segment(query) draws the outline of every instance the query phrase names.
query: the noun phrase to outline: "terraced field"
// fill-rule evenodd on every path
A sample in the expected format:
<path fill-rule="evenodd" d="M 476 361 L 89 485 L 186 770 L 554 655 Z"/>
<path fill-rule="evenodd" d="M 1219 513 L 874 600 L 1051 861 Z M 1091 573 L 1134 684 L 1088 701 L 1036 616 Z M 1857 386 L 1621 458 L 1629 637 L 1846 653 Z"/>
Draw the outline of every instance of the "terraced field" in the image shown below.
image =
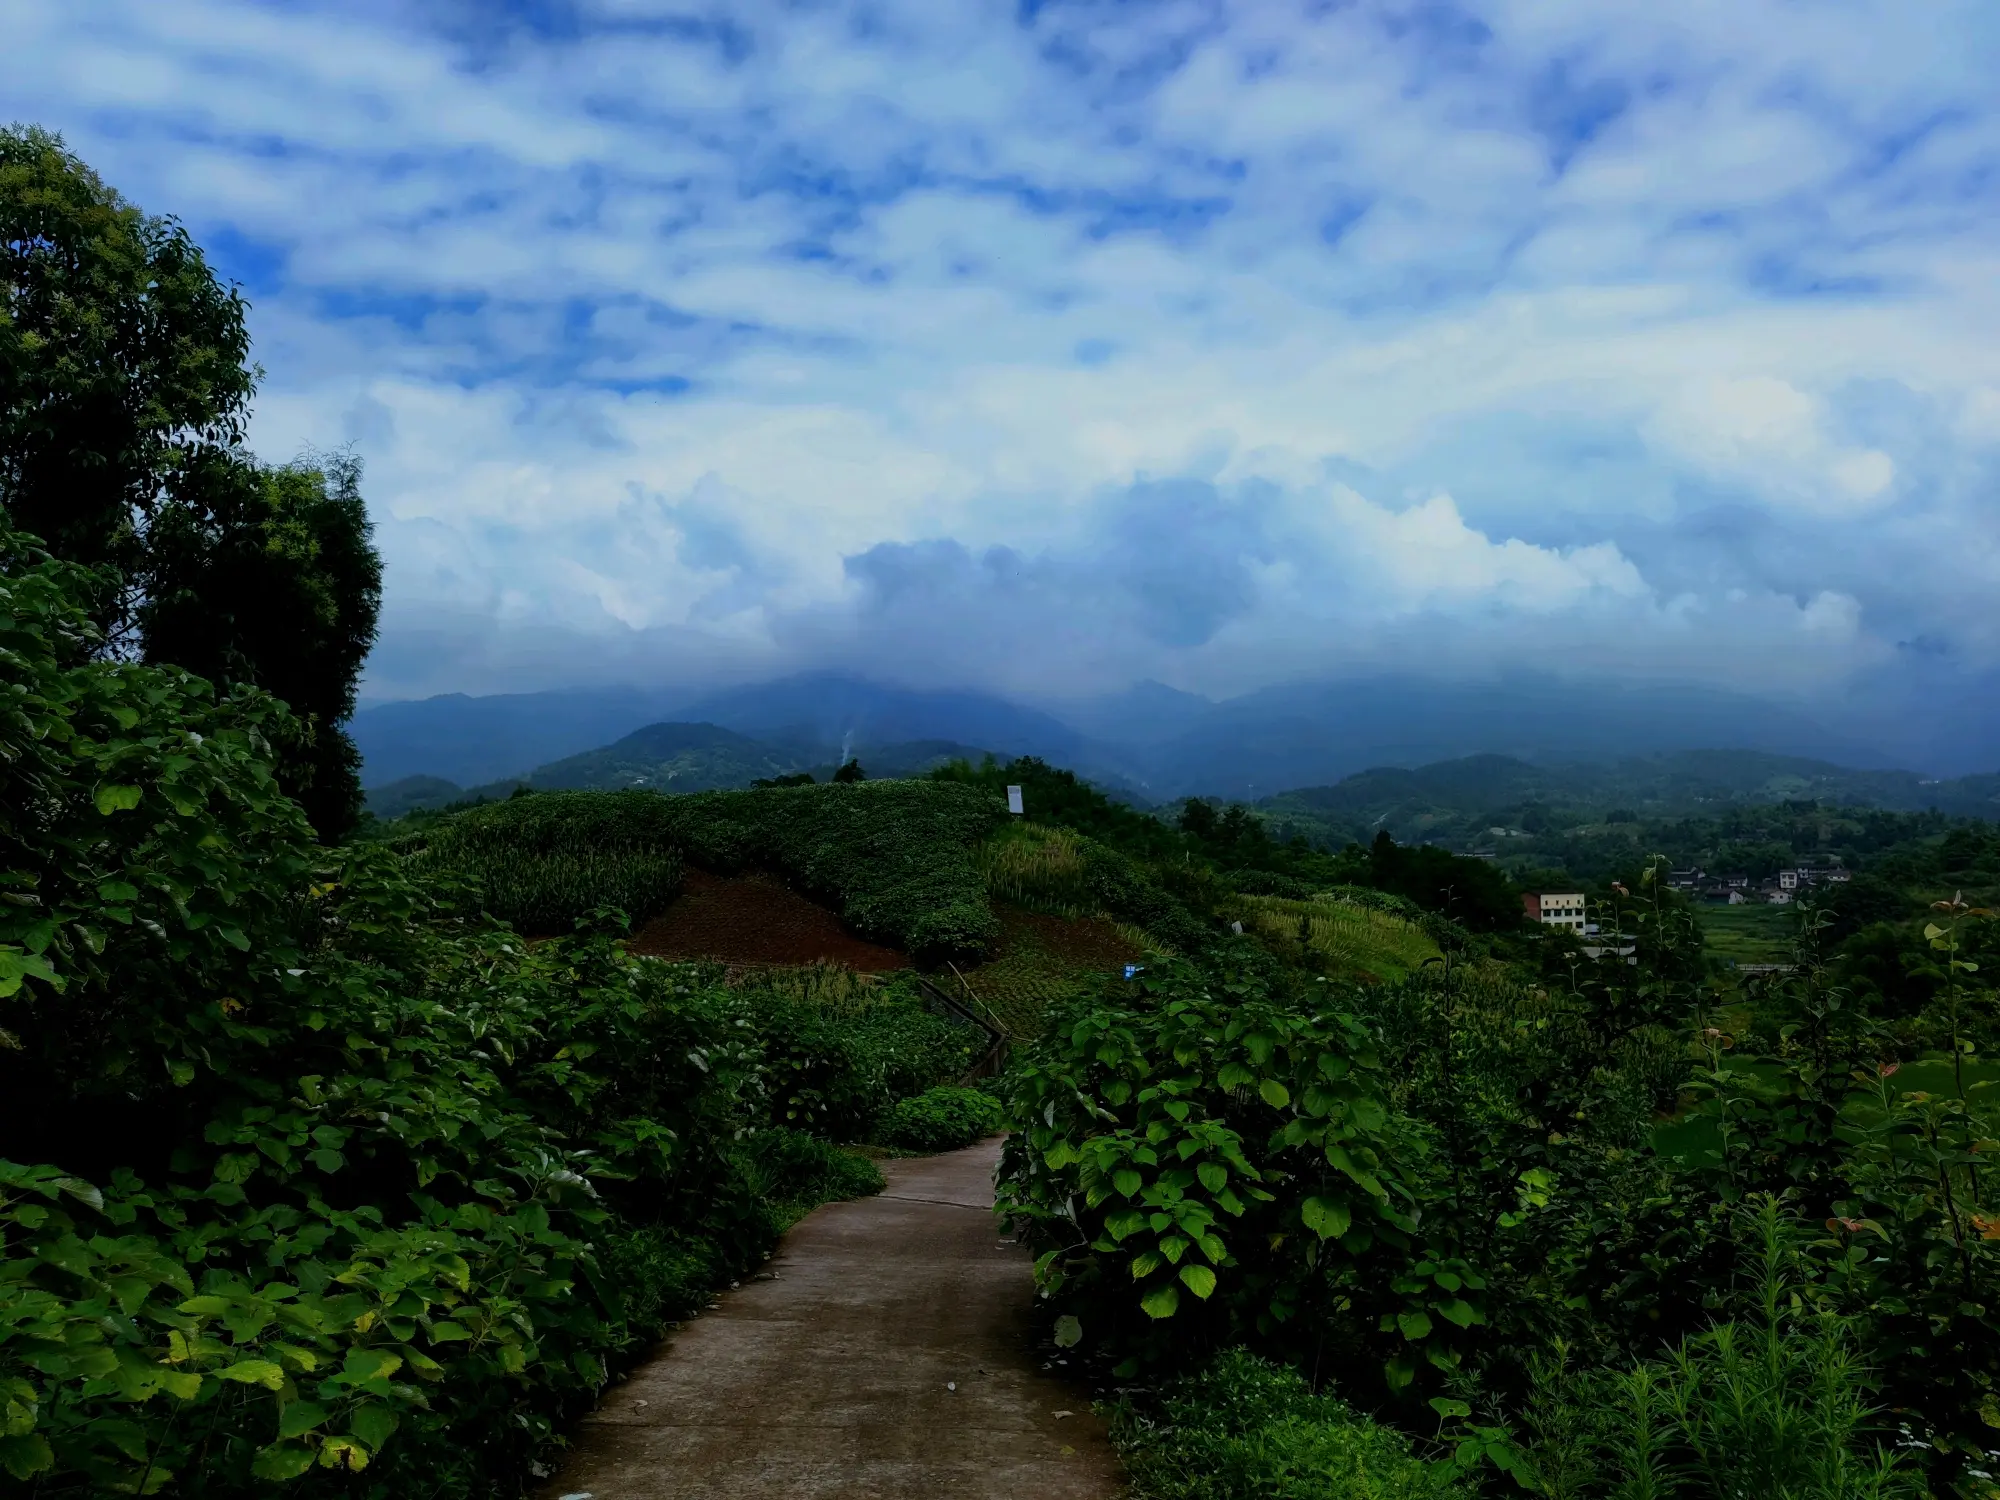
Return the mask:
<path fill-rule="evenodd" d="M 1385 982 L 1402 979 L 1441 953 L 1434 941 L 1415 923 L 1398 915 L 1331 898 L 1298 900 L 1268 897 L 1242 897 L 1249 914 L 1244 920 L 1245 928 L 1277 942 L 1298 944 L 1326 965 L 1327 976 Z"/>
<path fill-rule="evenodd" d="M 1109 921 L 1060 917 L 997 904 L 1002 930 L 994 960 L 962 974 L 968 988 L 1015 1040 L 1034 1036 L 1050 1006 L 1101 976 L 1117 973 L 1143 956 L 1144 947 Z"/>

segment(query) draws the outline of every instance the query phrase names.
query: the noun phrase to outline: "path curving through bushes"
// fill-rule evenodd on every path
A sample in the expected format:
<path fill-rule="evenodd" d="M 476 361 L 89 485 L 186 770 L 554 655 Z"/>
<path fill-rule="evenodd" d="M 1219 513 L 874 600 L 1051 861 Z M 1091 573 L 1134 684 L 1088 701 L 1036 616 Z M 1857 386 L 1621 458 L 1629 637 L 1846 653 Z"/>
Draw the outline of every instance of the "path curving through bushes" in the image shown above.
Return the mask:
<path fill-rule="evenodd" d="M 1111 1500 L 1124 1492 L 1118 1463 L 1084 1393 L 1040 1366 L 1029 1325 L 1032 1285 L 1027 1254 L 997 1235 L 992 1210 L 997 1139 L 958 1152 L 882 1163 L 888 1185 L 880 1196 L 824 1206 L 793 1228 L 766 1269 L 674 1335 L 586 1420 L 565 1469 L 540 1493 L 548 1500 L 588 1493 L 595 1500 L 861 1500 Z"/>

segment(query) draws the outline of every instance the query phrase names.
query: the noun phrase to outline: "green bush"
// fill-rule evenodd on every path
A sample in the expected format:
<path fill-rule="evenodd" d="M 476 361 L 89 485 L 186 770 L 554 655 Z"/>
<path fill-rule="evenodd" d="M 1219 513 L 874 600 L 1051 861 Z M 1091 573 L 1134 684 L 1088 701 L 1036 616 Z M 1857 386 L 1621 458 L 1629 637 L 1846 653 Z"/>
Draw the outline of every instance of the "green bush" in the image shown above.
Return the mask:
<path fill-rule="evenodd" d="M 867 1163 L 789 1138 L 759 1141 L 767 1068 L 744 998 L 704 970 L 625 955 L 604 925 L 534 946 L 444 900 L 389 846 L 318 850 L 297 807 L 277 793 L 268 750 L 293 727 L 272 699 L 244 690 L 221 702 L 184 672 L 95 660 L 82 576 L 0 536 L 0 1083 L 0 1472 L 51 1493 L 317 1494 L 461 1497 L 502 1493 L 704 1282 L 754 1265 L 800 1198 L 872 1184 Z"/>
<path fill-rule="evenodd" d="M 1252 1342 L 1279 1348 L 1329 1343 L 1350 1363 L 1384 1369 L 1393 1387 L 1408 1387 L 1424 1364 L 1454 1366 L 1467 1330 L 1484 1321 L 1482 1279 L 1444 1243 L 1433 1248 L 1423 1207 L 1441 1193 L 1426 1132 L 1390 1107 L 1371 1035 L 1313 990 L 1291 999 L 1274 989 L 1271 967 L 1242 942 L 1207 969 L 1184 961 L 1152 965 L 1134 980 L 1057 1015 L 1044 1037 L 1018 1054 L 1008 1076 L 1008 1113 L 1024 1125 L 1004 1149 L 998 1204 L 1038 1249 L 1037 1274 L 1046 1295 L 1077 1320 L 1091 1348 L 1123 1358 L 1122 1370 L 1179 1363 L 1201 1350 Z"/>
<path fill-rule="evenodd" d="M 1448 1500 L 1471 1492 L 1464 1483 L 1444 1476 L 1415 1455 L 1406 1436 L 1360 1415 L 1331 1395 L 1314 1393 L 1299 1373 L 1236 1348 L 1219 1354 L 1197 1373 L 1171 1382 L 1154 1403 L 1123 1402 L 1113 1411 L 1112 1429 L 1138 1494 L 1149 1500 Z"/>
<path fill-rule="evenodd" d="M 1000 1129 L 1002 1110 L 997 1100 L 979 1090 L 960 1087 L 934 1087 L 919 1095 L 901 1100 L 888 1112 L 880 1128 L 880 1138 L 885 1145 L 925 1152 L 949 1151 L 973 1144 Z"/>
<path fill-rule="evenodd" d="M 930 1013 L 912 996 L 895 987 L 866 1009 L 838 1010 L 791 998 L 768 982 L 743 989 L 743 1007 L 760 1055 L 759 1077 L 764 1093 L 766 1120 L 775 1127 L 804 1130 L 827 1139 L 849 1141 L 871 1138 L 877 1121 L 896 1101 L 966 1072 L 983 1044 L 984 1035 L 955 1020 Z"/>
<path fill-rule="evenodd" d="M 747 1179 L 756 1194 L 780 1214 L 779 1230 L 801 1210 L 828 1201 L 858 1197 L 880 1192 L 885 1181 L 877 1165 L 863 1156 L 798 1130 L 774 1128 L 761 1130 L 747 1137 L 739 1153 L 747 1166 Z"/>

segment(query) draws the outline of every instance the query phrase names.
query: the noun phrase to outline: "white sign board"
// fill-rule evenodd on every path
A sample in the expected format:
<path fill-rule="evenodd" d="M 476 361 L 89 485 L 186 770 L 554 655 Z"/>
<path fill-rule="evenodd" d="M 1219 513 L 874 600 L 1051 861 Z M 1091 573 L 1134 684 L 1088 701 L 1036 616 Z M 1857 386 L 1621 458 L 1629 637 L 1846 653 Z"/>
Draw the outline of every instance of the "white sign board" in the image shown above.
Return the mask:
<path fill-rule="evenodd" d="M 1022 786 L 1010 785 L 1006 789 L 1008 811 L 1012 814 L 1018 816 L 1024 815 L 1024 807 Z"/>

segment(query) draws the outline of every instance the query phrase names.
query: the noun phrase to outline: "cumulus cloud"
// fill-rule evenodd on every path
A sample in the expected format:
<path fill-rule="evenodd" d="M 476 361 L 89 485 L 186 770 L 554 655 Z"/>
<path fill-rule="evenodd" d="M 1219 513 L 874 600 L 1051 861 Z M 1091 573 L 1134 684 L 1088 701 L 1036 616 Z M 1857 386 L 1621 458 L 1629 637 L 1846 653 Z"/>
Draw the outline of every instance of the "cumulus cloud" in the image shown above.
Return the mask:
<path fill-rule="evenodd" d="M 1948 643 L 1952 671 L 2000 667 L 1990 600 L 2000 577 L 2000 263 L 1992 248 L 2000 22 L 1981 0 L 1939 0 L 1920 27 L 1884 10 L 1747 0 L 1612 10 L 1580 0 L 1047 4 L 747 0 L 718 10 L 645 0 L 431 6 L 190 0 L 62 8 L 0 2 L 17 67 L 0 86 L 7 114 L 52 125 L 143 206 L 181 215 L 249 294 L 266 382 L 252 439 L 274 455 L 345 440 L 366 460 L 392 606 L 368 685 L 373 696 L 587 679 L 693 682 L 829 662 L 957 681 L 1081 691 L 1148 675 L 1220 692 L 1353 667 L 1507 661 L 1794 688 L 1866 679 L 1911 639 Z"/>
<path fill-rule="evenodd" d="M 1830 434 L 1821 401 L 1781 379 L 1769 376 L 1707 379 L 1689 383 L 1663 404 L 1646 426 L 1647 435 L 1664 450 L 1715 478 L 1745 487 L 1753 493 L 1812 514 L 1841 517 L 1892 503 L 1896 466 L 1890 455 L 1880 449 L 1841 444 Z"/>

